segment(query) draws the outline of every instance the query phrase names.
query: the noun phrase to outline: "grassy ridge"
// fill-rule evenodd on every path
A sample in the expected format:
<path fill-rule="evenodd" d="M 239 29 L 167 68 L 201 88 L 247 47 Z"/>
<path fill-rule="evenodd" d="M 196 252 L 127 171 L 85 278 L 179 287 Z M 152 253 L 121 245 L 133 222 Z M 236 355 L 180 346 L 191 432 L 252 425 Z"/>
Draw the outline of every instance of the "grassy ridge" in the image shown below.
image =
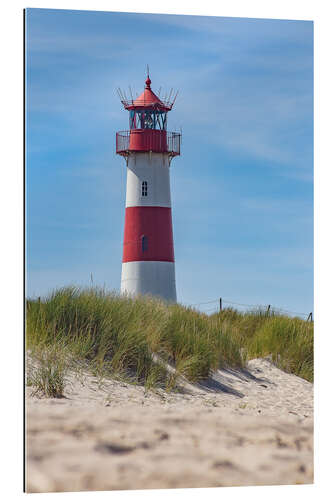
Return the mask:
<path fill-rule="evenodd" d="M 172 388 L 175 382 L 175 375 L 168 372 L 162 362 L 156 362 L 153 353 L 161 360 L 169 363 L 175 367 L 177 373 L 195 382 L 208 376 L 211 371 L 224 366 L 243 367 L 247 359 L 271 354 L 274 362 L 283 369 L 313 381 L 313 324 L 283 316 L 268 315 L 259 311 L 243 314 L 231 309 L 210 316 L 180 305 L 168 305 L 154 298 L 144 297 L 131 299 L 97 289 L 80 289 L 69 287 L 55 291 L 42 301 L 27 300 L 27 321 L 26 336 L 27 348 L 45 358 L 45 353 L 50 353 L 47 359 L 56 360 L 70 359 L 83 360 L 96 372 L 124 376 L 149 387 L 160 386 Z"/>

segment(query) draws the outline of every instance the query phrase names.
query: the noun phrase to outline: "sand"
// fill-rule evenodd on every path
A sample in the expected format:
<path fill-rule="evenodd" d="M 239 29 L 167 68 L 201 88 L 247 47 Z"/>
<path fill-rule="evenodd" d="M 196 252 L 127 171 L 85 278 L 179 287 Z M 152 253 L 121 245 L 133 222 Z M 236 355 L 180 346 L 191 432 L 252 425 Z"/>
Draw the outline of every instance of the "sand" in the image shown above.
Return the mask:
<path fill-rule="evenodd" d="M 298 377 L 284 372 L 275 367 L 268 358 L 249 361 L 247 371 L 220 370 L 204 384 L 183 384 L 184 392 L 168 393 L 162 390 L 146 392 L 143 387 L 135 386 L 114 380 L 100 380 L 87 374 L 69 376 L 65 392 L 66 398 L 58 399 L 38 398 L 32 395 L 32 388 L 27 388 L 26 409 L 27 415 L 26 472 L 27 492 L 40 492 L 192 487 L 209 487 L 251 485 L 306 484 L 313 483 L 313 385 Z"/>

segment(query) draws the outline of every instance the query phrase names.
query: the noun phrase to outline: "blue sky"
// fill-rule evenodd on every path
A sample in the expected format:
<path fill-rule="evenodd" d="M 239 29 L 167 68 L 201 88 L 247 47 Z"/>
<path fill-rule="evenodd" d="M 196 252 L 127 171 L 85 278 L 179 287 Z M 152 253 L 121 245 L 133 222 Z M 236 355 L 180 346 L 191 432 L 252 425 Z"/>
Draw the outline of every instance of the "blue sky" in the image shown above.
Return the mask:
<path fill-rule="evenodd" d="M 27 61 L 27 188 L 27 292 L 29 296 L 45 295 L 51 288 L 68 284 L 89 285 L 92 273 L 94 284 L 118 290 L 120 282 L 126 179 L 125 161 L 115 154 L 115 133 L 128 128 L 128 117 L 116 93 L 117 87 L 142 91 L 148 62 L 153 90 L 179 89 L 179 96 L 167 122 L 169 130 L 183 130 L 182 155 L 172 161 L 171 173 L 177 292 L 179 301 L 190 304 L 206 302 L 222 296 L 225 301 L 253 304 L 271 304 L 291 311 L 308 312 L 313 310 L 313 26 L 311 21 L 259 20 L 252 19 L 28 9 L 26 37 Z M 200 307 L 208 312 L 216 305 L 212 303 Z"/>

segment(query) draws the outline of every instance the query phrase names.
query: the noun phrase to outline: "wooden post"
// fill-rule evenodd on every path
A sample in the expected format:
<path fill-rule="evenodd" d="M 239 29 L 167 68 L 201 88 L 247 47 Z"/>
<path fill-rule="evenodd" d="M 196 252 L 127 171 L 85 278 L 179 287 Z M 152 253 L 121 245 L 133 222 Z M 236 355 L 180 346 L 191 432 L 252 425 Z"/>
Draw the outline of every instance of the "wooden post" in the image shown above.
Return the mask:
<path fill-rule="evenodd" d="M 307 321 L 313 321 L 312 314 L 312 312 L 310 312 L 308 316 Z"/>
<path fill-rule="evenodd" d="M 268 305 L 267 310 L 267 314 L 269 314 L 271 306 L 272 305 Z"/>
<path fill-rule="evenodd" d="M 220 296 L 219 303 L 219 307 L 221 313 L 222 310 L 222 299 Z"/>

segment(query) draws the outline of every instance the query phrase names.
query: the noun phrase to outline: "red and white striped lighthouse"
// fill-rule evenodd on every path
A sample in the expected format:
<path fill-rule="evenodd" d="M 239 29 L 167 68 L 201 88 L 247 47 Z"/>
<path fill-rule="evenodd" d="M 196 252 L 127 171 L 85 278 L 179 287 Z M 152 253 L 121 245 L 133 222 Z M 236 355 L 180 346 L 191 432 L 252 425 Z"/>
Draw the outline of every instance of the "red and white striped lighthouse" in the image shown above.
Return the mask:
<path fill-rule="evenodd" d="M 126 158 L 127 174 L 126 207 L 121 282 L 121 292 L 134 296 L 138 294 L 150 294 L 176 303 L 175 269 L 170 188 L 170 166 L 172 158 L 180 154 L 180 133 L 167 132 L 167 113 L 172 109 L 176 96 L 160 99 L 151 89 L 151 81 L 148 74 L 143 93 L 135 99 L 128 99 L 119 91 L 122 104 L 129 113 L 129 131 L 116 133 L 116 152 Z"/>

